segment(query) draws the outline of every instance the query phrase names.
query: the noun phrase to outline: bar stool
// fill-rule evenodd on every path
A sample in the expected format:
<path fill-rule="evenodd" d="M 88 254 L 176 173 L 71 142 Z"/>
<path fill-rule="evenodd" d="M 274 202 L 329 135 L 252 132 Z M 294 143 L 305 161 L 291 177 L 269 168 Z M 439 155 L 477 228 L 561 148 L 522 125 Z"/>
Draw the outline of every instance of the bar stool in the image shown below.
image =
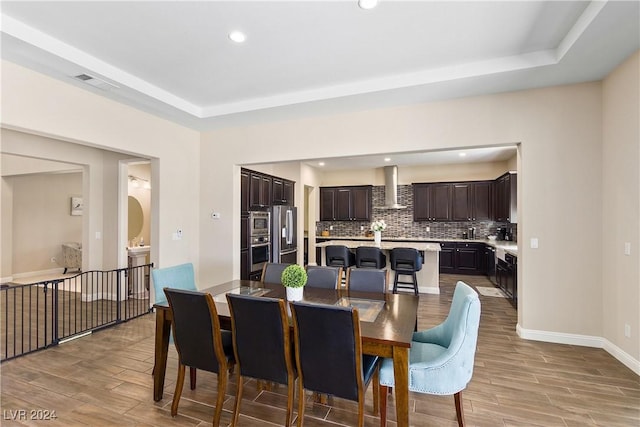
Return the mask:
<path fill-rule="evenodd" d="M 325 248 L 326 261 L 326 265 L 336 267 L 342 267 L 345 271 L 349 267 L 355 265 L 355 256 L 346 246 L 340 245 L 332 245 Z"/>
<path fill-rule="evenodd" d="M 367 246 L 361 246 L 356 249 L 356 260 L 355 264 L 357 268 L 371 268 L 382 269 L 386 267 L 386 257 L 380 248 Z"/>
<path fill-rule="evenodd" d="M 422 270 L 422 258 L 418 250 L 414 248 L 396 248 L 391 250 L 390 259 L 391 257 L 391 267 L 395 272 L 393 294 L 397 293 L 398 288 L 409 289 L 413 289 L 415 295 L 418 295 L 418 286 L 416 272 Z M 412 277 L 412 281 L 399 281 L 399 275 L 406 275 Z"/>

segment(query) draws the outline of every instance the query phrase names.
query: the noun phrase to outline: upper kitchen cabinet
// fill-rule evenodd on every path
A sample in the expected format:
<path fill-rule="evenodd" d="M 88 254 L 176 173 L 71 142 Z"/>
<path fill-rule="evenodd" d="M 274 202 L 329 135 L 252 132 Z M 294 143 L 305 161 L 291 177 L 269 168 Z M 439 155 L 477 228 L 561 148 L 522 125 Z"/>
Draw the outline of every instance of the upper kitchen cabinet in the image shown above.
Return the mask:
<path fill-rule="evenodd" d="M 268 208 L 271 204 L 272 201 L 271 196 L 271 191 L 272 179 L 268 176 L 254 172 L 250 172 L 249 179 L 250 177 L 249 194 L 250 209 L 255 209 Z"/>
<path fill-rule="evenodd" d="M 245 170 L 241 170 L 241 215 L 248 215 L 250 208 L 249 196 L 250 178 L 250 173 Z"/>
<path fill-rule="evenodd" d="M 320 221 L 370 221 L 372 208 L 372 186 L 367 186 L 327 187 L 320 187 Z"/>
<path fill-rule="evenodd" d="M 477 182 L 464 182 L 451 184 L 451 220 L 456 221 L 474 221 L 487 220 L 491 219 L 491 213 L 490 209 L 491 203 L 491 193 L 492 181 L 479 181 Z"/>
<path fill-rule="evenodd" d="M 272 205 L 287 205 L 294 206 L 294 182 L 279 178 L 274 177 L 272 180 Z"/>
<path fill-rule="evenodd" d="M 517 223 L 517 174 L 513 172 L 508 172 L 494 181 L 494 191 L 495 195 L 494 202 L 495 203 L 494 210 L 494 219 L 499 222 Z"/>
<path fill-rule="evenodd" d="M 414 198 L 414 221 L 446 221 L 451 220 L 451 201 L 452 185 L 449 183 L 412 183 Z"/>

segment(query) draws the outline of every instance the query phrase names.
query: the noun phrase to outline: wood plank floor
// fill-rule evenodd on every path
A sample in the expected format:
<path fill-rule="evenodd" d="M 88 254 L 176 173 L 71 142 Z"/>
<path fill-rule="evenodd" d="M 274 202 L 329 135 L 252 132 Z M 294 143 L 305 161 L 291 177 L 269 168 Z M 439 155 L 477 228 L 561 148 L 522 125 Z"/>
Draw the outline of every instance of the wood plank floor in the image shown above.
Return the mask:
<path fill-rule="evenodd" d="M 2 426 L 27 425 L 98 426 L 211 426 L 216 392 L 216 376 L 199 370 L 197 388 L 193 391 L 185 384 L 177 418 L 171 418 L 170 411 L 177 366 L 175 350 L 171 347 L 163 401 L 153 403 L 152 386 L 154 315 L 147 315 L 126 323 L 56 347 L 6 362 L 1 365 L 1 386 Z M 482 307 L 481 323 L 473 378 L 462 396 L 468 426 L 640 426 L 640 378 L 603 350 L 522 340 L 515 334 L 516 312 L 504 298 L 480 296 Z M 284 424 L 286 401 L 285 386 L 258 392 L 253 381 L 246 385 L 239 426 L 275 426 Z M 453 396 L 432 396 L 410 393 L 410 425 L 415 426 L 456 426 Z M 424 329 L 440 323 L 448 312 L 455 283 L 459 278 L 474 286 L 492 286 L 484 277 L 441 275 L 441 295 L 420 295 L 419 328 Z M 358 409 L 354 403 L 335 398 L 326 405 L 313 403 L 307 396 L 305 426 L 354 426 Z M 228 388 L 222 419 L 222 425 L 229 425 L 235 390 L 235 377 Z M 367 391 L 366 426 L 377 426 L 380 420 L 372 414 L 372 391 Z M 55 411 L 56 419 L 47 422 L 30 419 L 47 413 L 33 411 Z M 389 399 L 390 426 L 395 426 L 393 398 Z M 26 420 L 12 420 L 20 415 L 19 410 L 25 410 Z"/>

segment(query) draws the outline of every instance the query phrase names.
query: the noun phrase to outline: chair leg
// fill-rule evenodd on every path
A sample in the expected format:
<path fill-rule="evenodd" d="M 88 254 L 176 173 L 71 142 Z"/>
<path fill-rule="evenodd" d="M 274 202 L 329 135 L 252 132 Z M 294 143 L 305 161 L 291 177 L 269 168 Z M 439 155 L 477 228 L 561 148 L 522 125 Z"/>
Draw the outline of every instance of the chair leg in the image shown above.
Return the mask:
<path fill-rule="evenodd" d="M 66 274 L 67 270 L 67 267 L 65 267 L 63 273 L 64 274 Z"/>
<path fill-rule="evenodd" d="M 413 279 L 414 292 L 417 297 L 418 295 L 418 289 L 417 276 L 415 270 L 412 275 Z"/>
<path fill-rule="evenodd" d="M 214 414 L 213 423 L 213 427 L 218 427 L 220 423 L 222 408 L 225 398 L 225 394 L 227 386 L 228 378 L 228 371 L 225 369 L 219 369 L 218 378 L 218 385 L 216 405 Z"/>
<path fill-rule="evenodd" d="M 287 427 L 291 426 L 295 397 L 295 378 L 291 375 L 289 378 L 287 388 L 287 404 L 286 425 Z"/>
<path fill-rule="evenodd" d="M 299 377 L 298 380 L 299 385 L 298 389 L 299 393 L 298 414 L 297 423 L 297 427 L 302 427 L 303 425 L 304 410 L 305 404 L 305 399 L 304 390 L 301 379 Z"/>
<path fill-rule="evenodd" d="M 463 427 L 464 425 L 464 416 L 463 409 L 461 392 L 459 392 L 454 394 L 454 397 L 456 410 L 458 425 L 459 427 Z"/>
<path fill-rule="evenodd" d="M 380 384 L 379 391 L 379 396 L 380 404 L 379 402 L 380 416 L 380 427 L 386 427 L 387 404 L 387 396 L 389 392 L 388 387 Z"/>
<path fill-rule="evenodd" d="M 196 368 L 190 367 L 190 389 L 193 390 L 196 388 Z"/>
<path fill-rule="evenodd" d="M 399 275 L 398 271 L 396 269 L 394 277 L 394 282 L 393 293 L 396 294 L 397 294 L 398 283 Z"/>
<path fill-rule="evenodd" d="M 232 421 L 232 426 L 236 426 L 237 422 L 239 411 L 240 404 L 242 396 L 243 386 L 243 379 L 238 370 L 237 379 L 237 386 L 235 400 L 234 405 L 234 409 Z"/>
<path fill-rule="evenodd" d="M 379 370 L 379 364 L 372 377 L 373 385 L 373 411 L 374 415 L 379 415 L 379 400 L 380 402 L 379 395 L 380 391 Z"/>
<path fill-rule="evenodd" d="M 178 376 L 176 382 L 176 386 L 172 403 L 171 410 L 171 414 L 174 418 L 177 414 L 178 406 L 184 382 L 185 374 L 185 365 L 179 364 L 178 371 Z"/>

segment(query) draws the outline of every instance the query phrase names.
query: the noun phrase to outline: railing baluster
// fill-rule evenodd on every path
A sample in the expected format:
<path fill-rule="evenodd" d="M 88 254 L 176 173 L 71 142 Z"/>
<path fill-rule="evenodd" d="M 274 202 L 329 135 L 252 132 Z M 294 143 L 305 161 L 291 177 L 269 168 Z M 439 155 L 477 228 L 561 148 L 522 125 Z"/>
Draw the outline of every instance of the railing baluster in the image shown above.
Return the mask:
<path fill-rule="evenodd" d="M 29 284 L 4 287 L 0 289 L 0 302 L 4 297 L 4 321 L 2 325 L 4 336 L 4 351 L 0 353 L 0 363 L 8 360 L 58 344 L 62 341 L 90 330 L 116 325 L 152 311 L 148 293 L 146 289 L 146 279 L 153 264 L 106 271 L 92 271 L 80 273 L 76 276 Z M 135 291 L 129 296 L 127 278 L 132 280 L 131 285 Z M 123 284 L 127 283 L 127 292 L 123 292 Z"/>

